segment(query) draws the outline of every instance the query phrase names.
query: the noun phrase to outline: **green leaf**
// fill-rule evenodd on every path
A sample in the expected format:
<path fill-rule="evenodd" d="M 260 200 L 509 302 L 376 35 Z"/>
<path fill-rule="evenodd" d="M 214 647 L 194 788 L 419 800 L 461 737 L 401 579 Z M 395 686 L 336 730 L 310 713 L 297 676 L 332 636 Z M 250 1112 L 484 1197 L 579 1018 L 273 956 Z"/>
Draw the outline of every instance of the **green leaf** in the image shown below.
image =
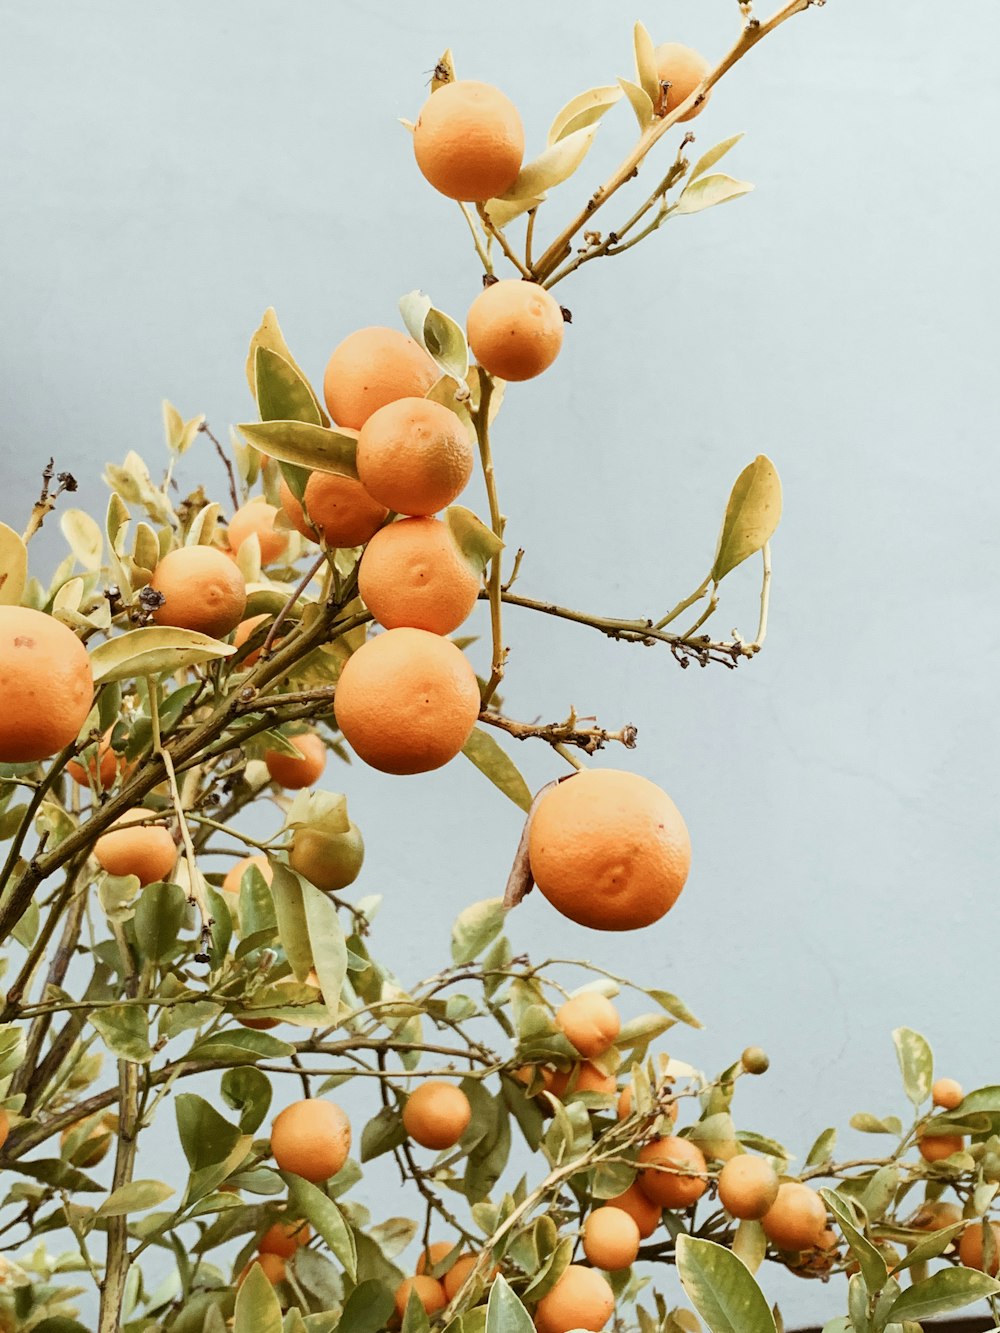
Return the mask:
<path fill-rule="evenodd" d="M 290 1210 L 307 1219 L 339 1261 L 353 1282 L 357 1276 L 357 1253 L 353 1235 L 337 1205 L 317 1186 L 292 1173 L 281 1173 L 288 1187 Z"/>
<path fill-rule="evenodd" d="M 620 77 L 619 84 L 629 101 L 641 130 L 645 130 L 651 123 L 654 117 L 654 104 L 645 89 L 638 84 Z"/>
<path fill-rule="evenodd" d="M 697 179 L 713 166 L 735 146 L 744 136 L 742 132 L 720 142 L 705 152 L 697 161 L 688 178 L 689 183 Z"/>
<path fill-rule="evenodd" d="M 394 1308 L 393 1294 L 384 1283 L 375 1279 L 368 1279 L 357 1286 L 348 1298 L 337 1327 L 337 1333 L 380 1333 L 391 1316 Z"/>
<path fill-rule="evenodd" d="M 463 910 L 453 925 L 451 949 L 453 962 L 459 967 L 472 961 L 490 945 L 502 932 L 506 915 L 501 897 L 475 903 Z"/>
<path fill-rule="evenodd" d="M 195 631 L 165 626 L 149 626 L 128 631 L 94 648 L 90 657 L 95 684 L 104 684 L 143 675 L 161 675 L 234 654 L 235 648 Z"/>
<path fill-rule="evenodd" d="M 221 1077 L 221 1093 L 226 1104 L 239 1113 L 239 1128 L 245 1134 L 253 1134 L 263 1122 L 267 1114 L 273 1096 L 270 1082 L 264 1073 L 252 1066 L 246 1066 L 227 1070 Z"/>
<path fill-rule="evenodd" d="M 313 966 L 308 924 L 303 896 L 303 885 L 299 877 L 282 863 L 275 863 L 272 867 L 273 873 L 271 892 L 274 904 L 279 937 L 293 972 L 297 980 L 304 982 Z"/>
<path fill-rule="evenodd" d="M 148 1023 L 145 1011 L 138 1006 L 122 1004 L 92 1011 L 89 1020 L 108 1048 L 115 1056 L 131 1062 L 146 1064 L 152 1059 L 153 1053 L 148 1038 Z"/>
<path fill-rule="evenodd" d="M 242 1136 L 239 1129 L 221 1116 L 210 1103 L 196 1094 L 182 1093 L 175 1097 L 175 1111 L 181 1145 L 192 1172 L 221 1163 L 238 1143 Z"/>
<path fill-rule="evenodd" d="M 231 1062 L 243 1061 L 254 1063 L 260 1060 L 272 1060 L 287 1059 L 294 1054 L 294 1046 L 264 1031 L 239 1028 L 219 1031 L 199 1040 L 191 1047 L 185 1059 L 191 1061 L 224 1059 Z"/>
<path fill-rule="evenodd" d="M 880 1118 L 870 1113 L 860 1112 L 852 1116 L 849 1122 L 852 1128 L 864 1133 L 887 1134 L 898 1136 L 902 1130 L 901 1122 L 895 1117 Z"/>
<path fill-rule="evenodd" d="M 703 1026 L 686 1005 L 676 995 L 656 988 L 644 990 L 646 994 L 677 1020 L 693 1028 L 699 1029 Z"/>
<path fill-rule="evenodd" d="M 672 217 L 697 213 L 712 207 L 743 196 L 753 191 L 754 187 L 751 183 L 737 180 L 722 173 L 701 177 L 688 185 L 682 192 L 677 202 L 670 210 L 668 216 Z"/>
<path fill-rule="evenodd" d="M 906 1095 L 915 1106 L 919 1106 L 930 1097 L 933 1075 L 933 1058 L 930 1045 L 922 1035 L 908 1028 L 901 1027 L 894 1030 L 892 1034 Z"/>
<path fill-rule="evenodd" d="M 825 1130 L 817 1137 L 808 1154 L 805 1163 L 806 1167 L 822 1165 L 831 1159 L 837 1138 L 837 1131 L 834 1126 Z"/>
<path fill-rule="evenodd" d="M 710 577 L 717 583 L 742 562 L 763 548 L 774 534 L 781 516 L 782 493 L 780 480 L 772 462 L 765 455 L 759 455 L 737 478 L 730 495 Z"/>
<path fill-rule="evenodd" d="M 261 421 L 292 420 L 323 426 L 322 414 L 316 397 L 309 383 L 294 364 L 284 356 L 270 348 L 260 346 L 256 349 L 255 362 L 256 398 Z"/>
<path fill-rule="evenodd" d="M 382 1108 L 365 1126 L 362 1132 L 360 1152 L 360 1158 L 363 1164 L 399 1146 L 407 1140 L 407 1135 L 400 1112 L 393 1106 Z"/>
<path fill-rule="evenodd" d="M 897 1322 L 905 1319 L 918 1321 L 961 1308 L 974 1302 L 1000 1293 L 1000 1283 L 983 1273 L 962 1267 L 953 1267 L 944 1269 L 907 1289 L 896 1301 L 889 1312 L 889 1318 Z"/>
<path fill-rule="evenodd" d="M 599 127 L 596 122 L 566 135 L 547 148 L 536 158 L 523 166 L 513 185 L 500 197 L 500 201 L 517 201 L 542 197 L 546 192 L 567 180 L 581 165 L 589 150 Z"/>
<path fill-rule="evenodd" d="M 848 1206 L 835 1191 L 824 1188 L 819 1190 L 820 1196 L 834 1215 L 848 1245 L 857 1259 L 869 1291 L 875 1293 L 881 1291 L 889 1276 L 884 1257 L 859 1229 L 854 1216 Z"/>
<path fill-rule="evenodd" d="M 775 1319 L 761 1290 L 748 1270 L 738 1257 L 722 1246 L 710 1241 L 682 1234 L 677 1237 L 676 1246 L 678 1276 L 688 1297 L 712 1333 L 776 1333 Z"/>
<path fill-rule="evenodd" d="M 352 435 L 330 428 L 293 420 L 278 420 L 266 422 L 240 424 L 238 428 L 253 447 L 280 461 L 319 471 L 335 473 L 357 479 L 356 458 L 356 438 Z"/>
<path fill-rule="evenodd" d="M 650 100 L 651 106 L 655 108 L 660 101 L 662 90 L 658 71 L 654 44 L 648 31 L 640 21 L 634 24 L 634 49 L 636 80 Z"/>
<path fill-rule="evenodd" d="M 501 1273 L 495 1279 L 491 1288 L 487 1306 L 486 1333 L 534 1333 L 534 1326 L 530 1315 Z"/>
<path fill-rule="evenodd" d="M 767 1238 L 759 1221 L 742 1220 L 737 1227 L 732 1246 L 732 1251 L 744 1264 L 751 1274 L 755 1274 L 766 1256 Z"/>
<path fill-rule="evenodd" d="M 426 1311 L 418 1293 L 415 1289 L 411 1288 L 409 1292 L 408 1300 L 401 1327 L 401 1333 L 430 1333 L 430 1322 Z"/>
<path fill-rule="evenodd" d="M 237 1293 L 234 1312 L 233 1333 L 282 1333 L 282 1321 L 281 1308 L 275 1291 L 259 1264 L 254 1264 Z"/>
<path fill-rule="evenodd" d="M 183 890 L 176 883 L 156 882 L 145 886 L 137 902 L 133 920 L 137 944 L 144 958 L 151 962 L 157 962 L 166 957 L 176 945 L 184 919 L 187 904 Z"/>
<path fill-rule="evenodd" d="M 300 380 L 308 385 L 308 379 L 302 371 L 293 357 L 284 338 L 273 307 L 269 307 L 264 314 L 260 325 L 252 337 L 245 367 L 247 381 L 251 392 L 256 396 L 257 384 L 256 371 L 257 367 L 256 356 L 258 348 L 265 348 L 277 354 L 289 364 Z M 321 425 L 329 425 L 329 419 L 322 406 L 313 394 Z"/>
<path fill-rule="evenodd" d="M 621 100 L 623 90 L 617 85 L 606 85 L 590 89 L 570 99 L 556 115 L 548 131 L 547 144 L 551 146 L 574 132 L 598 121 L 614 105 Z"/>
<path fill-rule="evenodd" d="M 79 509 L 68 509 L 60 515 L 60 527 L 78 563 L 88 571 L 100 570 L 104 541 L 104 537 L 99 525 L 86 511 Z"/>
<path fill-rule="evenodd" d="M 418 290 L 409 293 L 400 299 L 399 308 L 404 322 L 413 339 L 428 352 L 442 372 L 460 384 L 464 382 L 469 370 L 469 351 L 464 331 L 454 319 L 434 307 L 429 296 Z"/>
<path fill-rule="evenodd" d="M 312 958 L 324 999 L 334 1016 L 338 1011 L 341 992 L 347 971 L 347 953 L 346 942 L 336 906 L 324 893 L 306 880 L 301 880 L 301 889 Z"/>
<path fill-rule="evenodd" d="M 97 1210 L 97 1215 L 103 1217 L 123 1216 L 135 1212 L 144 1211 L 157 1205 L 172 1195 L 174 1191 L 171 1187 L 162 1182 L 154 1180 L 134 1180 L 113 1191 Z"/>
<path fill-rule="evenodd" d="M 0 605 L 20 605 L 27 580 L 27 550 L 20 536 L 7 525 L 0 523 Z"/>
<path fill-rule="evenodd" d="M 464 506 L 452 505 L 443 513 L 443 521 L 463 558 L 477 574 L 482 575 L 491 561 L 504 548 L 504 543 L 470 510 Z"/>
<path fill-rule="evenodd" d="M 1000 1086 L 986 1086 L 967 1093 L 956 1112 L 964 1113 L 981 1113 L 1000 1114 Z"/>
<path fill-rule="evenodd" d="M 965 1228 L 969 1224 L 964 1220 L 933 1232 L 917 1244 L 895 1265 L 894 1273 L 928 1261 L 939 1256 Z"/>
<path fill-rule="evenodd" d="M 473 730 L 462 752 L 493 784 L 517 806 L 526 813 L 531 809 L 532 795 L 523 777 L 512 760 L 492 735 L 484 729 L 477 726 Z"/>

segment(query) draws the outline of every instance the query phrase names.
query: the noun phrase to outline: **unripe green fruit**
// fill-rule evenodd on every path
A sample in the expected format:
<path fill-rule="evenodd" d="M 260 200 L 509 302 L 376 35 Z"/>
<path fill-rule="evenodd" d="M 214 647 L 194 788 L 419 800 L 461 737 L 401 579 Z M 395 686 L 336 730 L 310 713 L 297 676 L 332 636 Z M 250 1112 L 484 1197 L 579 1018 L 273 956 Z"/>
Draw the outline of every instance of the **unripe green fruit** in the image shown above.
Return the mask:
<path fill-rule="evenodd" d="M 316 827 L 300 827 L 295 830 L 289 854 L 289 866 L 321 890 L 334 891 L 345 888 L 356 880 L 361 870 L 364 857 L 364 845 L 361 833 L 352 820 L 345 832 L 328 832 Z"/>
<path fill-rule="evenodd" d="M 747 1074 L 758 1075 L 765 1073 L 769 1067 L 769 1056 L 759 1047 L 753 1046 L 745 1049 L 740 1060 Z"/>

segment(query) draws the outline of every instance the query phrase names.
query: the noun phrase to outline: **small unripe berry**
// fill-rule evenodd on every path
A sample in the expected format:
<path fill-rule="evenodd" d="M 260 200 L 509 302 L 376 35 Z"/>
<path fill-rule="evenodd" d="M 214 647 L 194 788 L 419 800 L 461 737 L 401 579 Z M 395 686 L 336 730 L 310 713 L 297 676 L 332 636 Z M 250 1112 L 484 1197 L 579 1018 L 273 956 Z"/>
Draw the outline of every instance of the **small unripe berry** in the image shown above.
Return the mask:
<path fill-rule="evenodd" d="M 766 1072 L 769 1067 L 769 1058 L 762 1048 L 756 1046 L 752 1046 L 745 1049 L 741 1057 L 741 1063 L 746 1073 L 753 1075 L 760 1075 Z"/>

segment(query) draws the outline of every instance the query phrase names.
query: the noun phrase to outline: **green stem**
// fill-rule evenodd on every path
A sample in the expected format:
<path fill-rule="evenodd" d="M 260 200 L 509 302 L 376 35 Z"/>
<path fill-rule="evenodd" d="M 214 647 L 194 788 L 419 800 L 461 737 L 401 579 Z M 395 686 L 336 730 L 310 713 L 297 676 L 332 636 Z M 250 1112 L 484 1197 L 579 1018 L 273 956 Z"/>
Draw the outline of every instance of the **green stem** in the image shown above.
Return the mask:
<path fill-rule="evenodd" d="M 499 504 L 489 432 L 489 411 L 493 388 L 493 378 L 480 368 L 480 396 L 478 406 L 473 418 L 489 505 L 492 531 L 502 541 L 505 522 Z M 503 676 L 506 657 L 506 651 L 503 643 L 502 606 L 503 597 L 501 559 L 502 551 L 498 549 L 491 562 L 488 586 L 490 608 L 492 647 L 491 676 L 482 694 L 482 707 L 488 706 Z"/>

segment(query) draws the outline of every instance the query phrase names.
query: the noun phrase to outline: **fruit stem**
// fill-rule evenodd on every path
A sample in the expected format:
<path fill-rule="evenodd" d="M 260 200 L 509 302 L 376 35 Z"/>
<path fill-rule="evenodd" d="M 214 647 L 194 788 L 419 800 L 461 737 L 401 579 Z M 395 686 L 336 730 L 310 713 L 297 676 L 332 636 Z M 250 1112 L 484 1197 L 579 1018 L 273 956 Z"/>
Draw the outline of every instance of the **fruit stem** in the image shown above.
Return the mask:
<path fill-rule="evenodd" d="M 505 520 L 500 510 L 489 433 L 489 408 L 494 385 L 493 378 L 480 367 L 479 376 L 480 392 L 478 405 L 473 415 L 473 419 L 490 510 L 492 532 L 502 541 Z M 506 653 L 503 643 L 501 550 L 497 550 L 491 562 L 488 586 L 491 618 L 492 648 L 491 676 L 482 694 L 482 708 L 487 707 L 503 677 Z"/>
<path fill-rule="evenodd" d="M 487 251 L 482 244 L 478 230 L 468 204 L 460 202 L 459 206 L 469 228 L 477 254 L 486 274 L 492 276 L 494 271 L 492 260 Z"/>
<path fill-rule="evenodd" d="M 523 278 L 533 282 L 534 276 L 528 266 L 516 255 L 502 230 L 497 228 L 490 218 L 484 204 L 477 204 L 477 211 L 485 229 L 499 244 L 504 254 L 508 259 L 518 270 Z"/>

